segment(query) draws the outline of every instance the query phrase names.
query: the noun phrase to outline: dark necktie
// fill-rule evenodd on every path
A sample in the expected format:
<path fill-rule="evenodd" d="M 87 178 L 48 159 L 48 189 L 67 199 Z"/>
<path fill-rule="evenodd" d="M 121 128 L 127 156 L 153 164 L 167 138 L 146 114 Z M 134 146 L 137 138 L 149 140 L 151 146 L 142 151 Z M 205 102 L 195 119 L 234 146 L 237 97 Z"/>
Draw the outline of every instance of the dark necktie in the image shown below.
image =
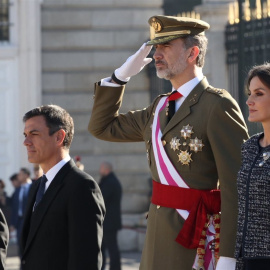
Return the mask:
<path fill-rule="evenodd" d="M 180 99 L 178 98 L 182 97 L 182 94 L 177 91 L 173 91 L 168 98 L 168 123 L 173 116 L 175 112 L 175 100 Z"/>
<path fill-rule="evenodd" d="M 47 180 L 46 175 L 44 174 L 41 179 L 40 183 L 36 196 L 36 198 L 34 206 L 34 211 L 36 207 L 41 200 L 45 192 L 45 187 Z"/>

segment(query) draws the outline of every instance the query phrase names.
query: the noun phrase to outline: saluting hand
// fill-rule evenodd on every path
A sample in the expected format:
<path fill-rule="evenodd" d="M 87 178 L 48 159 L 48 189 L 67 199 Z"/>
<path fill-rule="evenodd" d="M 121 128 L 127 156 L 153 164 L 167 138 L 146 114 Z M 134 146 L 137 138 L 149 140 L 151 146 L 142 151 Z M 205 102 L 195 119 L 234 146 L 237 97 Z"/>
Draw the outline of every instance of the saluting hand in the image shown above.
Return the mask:
<path fill-rule="evenodd" d="M 152 58 L 146 58 L 152 48 L 152 46 L 146 46 L 146 42 L 141 47 L 134 55 L 130 56 L 122 66 L 115 70 L 114 74 L 116 78 L 117 79 L 123 82 L 123 84 L 127 82 L 130 78 L 138 73 L 143 69 L 145 65 L 149 64 L 152 60 Z M 113 76 L 112 79 L 114 79 Z"/>

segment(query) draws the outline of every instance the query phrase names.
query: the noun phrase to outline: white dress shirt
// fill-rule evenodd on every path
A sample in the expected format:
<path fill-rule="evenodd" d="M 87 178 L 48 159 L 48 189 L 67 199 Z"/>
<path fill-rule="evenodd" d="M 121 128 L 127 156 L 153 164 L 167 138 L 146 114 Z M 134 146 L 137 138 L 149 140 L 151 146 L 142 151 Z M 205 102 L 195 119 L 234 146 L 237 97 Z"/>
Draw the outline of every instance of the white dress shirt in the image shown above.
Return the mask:
<path fill-rule="evenodd" d="M 175 111 L 177 111 L 180 107 L 186 98 L 195 87 L 203 78 L 203 74 L 201 73 L 196 77 L 186 83 L 178 88 L 177 91 L 182 94 L 182 97 L 176 100 L 175 105 Z M 173 88 L 172 91 L 177 90 Z"/>
<path fill-rule="evenodd" d="M 71 159 L 69 155 L 66 156 L 66 157 L 55 165 L 45 174 L 48 181 L 46 182 L 45 191 L 46 191 L 56 175 L 65 164 Z"/>

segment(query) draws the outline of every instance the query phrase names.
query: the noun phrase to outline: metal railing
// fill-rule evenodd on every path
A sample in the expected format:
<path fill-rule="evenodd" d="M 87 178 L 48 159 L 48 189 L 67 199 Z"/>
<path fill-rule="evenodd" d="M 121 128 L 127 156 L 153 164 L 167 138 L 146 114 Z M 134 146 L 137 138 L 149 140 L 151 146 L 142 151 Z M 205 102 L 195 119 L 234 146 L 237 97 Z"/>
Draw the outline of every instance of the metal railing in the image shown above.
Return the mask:
<path fill-rule="evenodd" d="M 270 61 L 270 17 L 260 19 L 245 21 L 244 20 L 240 23 L 226 26 L 226 38 L 227 60 L 229 79 L 229 84 L 230 90 L 239 103 L 242 110 L 248 126 L 250 135 L 260 132 L 262 129 L 261 124 L 255 123 L 250 123 L 247 121 L 248 113 L 248 109 L 245 103 L 247 98 L 244 87 L 245 85 L 245 79 L 249 70 L 255 65 L 259 65 Z"/>

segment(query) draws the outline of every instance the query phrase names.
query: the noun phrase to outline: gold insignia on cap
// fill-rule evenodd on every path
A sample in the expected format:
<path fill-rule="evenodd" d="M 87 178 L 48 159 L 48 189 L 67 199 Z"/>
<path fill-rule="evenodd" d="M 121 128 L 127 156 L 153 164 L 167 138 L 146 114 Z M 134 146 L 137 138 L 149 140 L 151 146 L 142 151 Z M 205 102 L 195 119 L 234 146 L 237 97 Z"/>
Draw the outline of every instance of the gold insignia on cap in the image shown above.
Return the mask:
<path fill-rule="evenodd" d="M 191 137 L 192 132 L 193 133 L 192 129 L 194 128 L 188 124 L 187 126 L 183 126 L 183 127 L 180 132 L 182 137 L 184 137 L 184 139 Z"/>
<path fill-rule="evenodd" d="M 155 32 L 160 32 L 162 29 L 161 23 L 156 20 L 156 18 L 153 18 L 151 24 L 152 27 L 154 28 Z"/>
<path fill-rule="evenodd" d="M 183 164 L 181 165 L 190 165 L 188 164 L 192 161 L 191 156 L 193 154 L 188 153 L 190 152 L 184 151 L 180 151 L 180 155 L 179 153 L 178 156 L 179 160 L 177 160 Z"/>
<path fill-rule="evenodd" d="M 201 140 L 196 137 L 195 139 L 190 139 L 190 144 L 189 142 L 190 150 L 195 152 L 196 154 L 198 151 L 202 151 L 202 147 L 205 145 L 201 142 L 203 141 Z"/>
<path fill-rule="evenodd" d="M 156 33 L 161 31 L 162 30 L 162 26 L 160 22 L 155 19 L 157 18 L 152 18 L 150 25 L 150 38 L 152 41 L 155 37 L 155 35 Z"/>
<path fill-rule="evenodd" d="M 172 138 L 170 143 L 171 149 L 175 150 L 173 151 L 178 150 L 179 150 L 179 146 L 181 145 L 180 141 L 181 140 L 176 138 L 178 137 L 173 137 L 175 138 Z"/>

